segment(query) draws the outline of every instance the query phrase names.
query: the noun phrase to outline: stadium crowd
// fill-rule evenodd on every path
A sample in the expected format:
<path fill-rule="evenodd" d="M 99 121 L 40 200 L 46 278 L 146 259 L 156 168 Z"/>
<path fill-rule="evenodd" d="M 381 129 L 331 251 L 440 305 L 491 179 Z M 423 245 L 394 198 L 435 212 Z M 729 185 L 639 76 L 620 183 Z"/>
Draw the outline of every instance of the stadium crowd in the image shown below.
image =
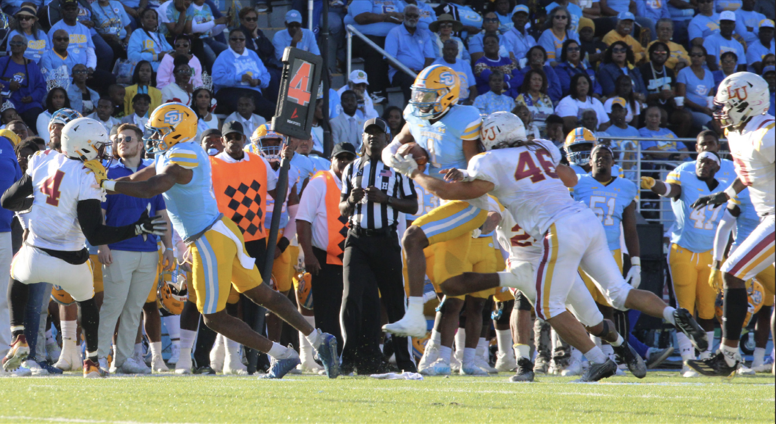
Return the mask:
<path fill-rule="evenodd" d="M 614 166 L 602 175 L 633 181 L 620 236 L 609 245 L 625 272 L 639 266 L 635 223 L 657 218 L 654 212 L 637 213 L 631 203 L 645 207 L 670 196 L 674 219 L 665 225 L 669 292 L 673 303 L 694 313 L 710 340 L 721 311 L 719 295 L 707 286 L 710 270 L 723 260 L 726 244 L 719 248 L 714 234 L 722 219 L 728 230 L 753 214 L 751 203 L 728 204 L 731 218 L 715 213 L 702 236 L 689 237 L 681 230 L 697 218 L 685 212 L 699 194 L 662 190 L 662 186 L 693 187 L 684 174 L 707 152 L 716 157 L 717 169 L 707 178 L 728 184 L 736 177 L 731 160 L 718 158 L 726 150 L 724 130 L 713 117 L 713 99 L 722 80 L 741 70 L 761 75 L 768 84 L 771 116 L 776 108 L 776 65 L 773 2 L 749 0 L 452 0 L 432 5 L 419 0 L 329 0 L 329 45 L 319 46 L 321 7 L 316 0 L 312 24 L 308 23 L 307 2 L 293 1 L 282 28 L 269 38 L 259 27 L 259 17 L 272 9 L 262 1 L 231 1 L 233 9 L 216 0 L 2 0 L 2 40 L 7 52 L 0 60 L 0 191 L 18 181 L 35 153 L 62 150 L 62 127 L 79 116 L 101 122 L 112 141 L 106 165 L 108 178 L 123 178 L 152 165 L 154 154 L 146 152 L 147 124 L 158 107 L 172 103 L 190 108 L 197 117 L 191 136 L 210 157 L 217 209 L 241 229 L 247 253 L 263 271 L 275 197 L 285 197 L 270 285 L 294 303 L 308 324 L 336 337 L 344 373 L 372 374 L 400 370 L 436 375 L 456 371 L 476 375 L 519 370 L 562 375 L 582 375 L 586 361 L 533 313 L 527 298 L 504 289 L 445 299 L 438 285 L 451 276 L 430 265 L 426 277 L 436 287 L 424 294 L 426 316 L 437 315 L 430 335 L 410 339 L 384 333 L 380 325 L 399 320 L 404 310 L 407 267 L 398 243 L 411 223 L 439 205 L 441 200 L 380 160 L 380 153 L 405 127 L 414 79 L 358 37 L 353 37 L 353 55 L 363 57 L 363 68 L 351 71 L 344 86 L 329 89 L 328 116 L 324 116 L 323 92 L 319 89 L 312 131 L 308 139 L 287 138 L 269 128 L 277 103 L 284 48 L 290 46 L 317 54 L 327 49 L 329 74 L 341 74 L 346 67 L 345 26 L 349 24 L 415 74 L 433 65 L 447 66 L 458 74 L 459 105 L 474 105 L 482 116 L 511 111 L 522 120 L 529 138 L 552 140 L 580 176 L 597 172 L 591 156 L 597 144 L 610 146 Z M 144 235 L 108 245 L 89 246 L 95 302 L 99 310 L 99 366 L 113 373 L 248 374 L 270 370 L 272 359 L 209 329 L 193 292 L 187 245 L 172 228 L 164 236 Z M 46 375 L 81 369 L 87 352 L 74 297 L 57 285 L 31 284 L 23 321 L 30 356 L 11 375 Z M 324 373 L 309 339 L 234 289 L 218 303 L 276 343 L 294 346 L 300 356 L 299 372 Z M 615 311 L 601 294 L 595 301 L 650 367 L 657 367 L 676 350 L 685 361 L 697 357 L 689 338 L 678 332 L 676 345 L 638 339 L 633 331 L 640 313 Z M 756 345 L 753 362 L 739 373 L 771 372 L 774 354 L 767 352 L 774 295 L 758 281 L 749 292 Z M 169 219 L 162 194 L 146 200 L 112 193 L 101 204 L 106 226 L 129 225 L 145 210 Z M 23 213 L 0 209 L 0 268 L 6 272 L 32 225 Z M 495 223 L 471 240 L 488 258 L 461 258 L 437 248 L 436 256 L 469 263 L 475 272 L 502 271 L 506 257 L 492 233 Z M 5 354 L 13 341 L 6 295 L 7 273 L 0 273 L 0 354 Z M 281 157 L 291 161 L 287 195 L 275 191 Z M 572 190 L 572 197 L 595 208 L 583 190 Z M 600 338 L 595 342 L 613 359 L 614 349 Z M 398 93 L 405 99 L 399 106 L 387 104 Z M 685 365 L 680 373 L 687 378 L 698 374 Z M 773 287 L 773 266 L 764 277 Z M 162 322 L 170 344 L 163 348 Z M 713 353 L 711 342 L 701 359 Z"/>

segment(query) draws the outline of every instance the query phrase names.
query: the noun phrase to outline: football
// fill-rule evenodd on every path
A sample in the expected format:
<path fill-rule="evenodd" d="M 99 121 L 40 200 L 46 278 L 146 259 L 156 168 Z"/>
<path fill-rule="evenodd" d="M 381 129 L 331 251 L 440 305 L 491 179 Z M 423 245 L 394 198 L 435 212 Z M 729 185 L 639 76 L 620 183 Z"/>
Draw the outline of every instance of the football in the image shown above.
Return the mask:
<path fill-rule="evenodd" d="M 421 171 L 425 170 L 425 166 L 428 162 L 428 155 L 427 151 L 415 142 L 411 142 L 402 145 L 397 152 L 400 156 L 404 157 L 409 154 L 412 154 L 413 159 L 415 160 L 418 166 Z"/>

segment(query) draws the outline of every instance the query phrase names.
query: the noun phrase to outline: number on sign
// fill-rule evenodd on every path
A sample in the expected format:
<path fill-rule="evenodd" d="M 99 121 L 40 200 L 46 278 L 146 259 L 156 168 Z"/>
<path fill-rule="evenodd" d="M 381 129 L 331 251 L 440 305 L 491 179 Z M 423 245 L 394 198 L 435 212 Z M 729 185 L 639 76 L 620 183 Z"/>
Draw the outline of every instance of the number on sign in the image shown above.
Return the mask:
<path fill-rule="evenodd" d="M 293 100 L 298 104 L 302 106 L 306 106 L 310 103 L 311 95 L 309 88 L 309 82 L 312 72 L 312 68 L 310 63 L 302 61 L 301 65 L 297 69 L 289 85 L 288 97 Z"/>
<path fill-rule="evenodd" d="M 534 161 L 530 151 L 524 151 L 520 154 L 517 167 L 515 173 L 515 178 L 517 181 L 529 177 L 532 183 L 536 183 L 545 180 L 547 175 L 551 178 L 558 178 L 555 167 L 547 157 L 550 154 L 544 150 L 538 150 L 535 153 L 540 165 L 542 169 L 539 168 Z"/>
<path fill-rule="evenodd" d="M 512 232 L 516 234 L 511 239 L 511 246 L 528 247 L 532 246 L 535 240 L 528 234 L 517 224 L 512 228 Z"/>
<path fill-rule="evenodd" d="M 65 174 L 61 171 L 57 170 L 54 176 L 48 178 L 44 181 L 42 186 L 40 190 L 47 196 L 46 203 L 55 206 L 55 207 L 59 205 L 59 200 L 61 193 L 59 189 L 63 178 Z"/>

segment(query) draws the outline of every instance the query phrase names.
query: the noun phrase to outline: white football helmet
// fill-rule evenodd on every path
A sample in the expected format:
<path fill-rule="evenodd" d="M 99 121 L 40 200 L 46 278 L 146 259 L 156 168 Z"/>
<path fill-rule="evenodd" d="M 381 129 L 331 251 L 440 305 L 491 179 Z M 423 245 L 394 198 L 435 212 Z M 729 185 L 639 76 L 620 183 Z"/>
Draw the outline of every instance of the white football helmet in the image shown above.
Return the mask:
<path fill-rule="evenodd" d="M 758 75 L 748 72 L 737 72 L 725 78 L 721 83 L 714 98 L 715 107 L 714 118 L 719 121 L 723 128 L 737 125 L 748 120 L 753 117 L 766 113 L 770 106 L 769 87 L 766 81 Z"/>
<path fill-rule="evenodd" d="M 509 147 L 513 143 L 517 141 L 526 141 L 527 137 L 524 125 L 520 118 L 509 112 L 495 112 L 486 117 L 483 121 L 481 129 L 481 140 L 486 150 L 487 151 L 499 148 Z"/>
<path fill-rule="evenodd" d="M 104 126 L 96 120 L 89 118 L 78 118 L 67 123 L 62 131 L 62 153 L 72 159 L 87 161 L 100 158 L 104 150 L 106 145 L 110 144 L 108 134 Z"/>

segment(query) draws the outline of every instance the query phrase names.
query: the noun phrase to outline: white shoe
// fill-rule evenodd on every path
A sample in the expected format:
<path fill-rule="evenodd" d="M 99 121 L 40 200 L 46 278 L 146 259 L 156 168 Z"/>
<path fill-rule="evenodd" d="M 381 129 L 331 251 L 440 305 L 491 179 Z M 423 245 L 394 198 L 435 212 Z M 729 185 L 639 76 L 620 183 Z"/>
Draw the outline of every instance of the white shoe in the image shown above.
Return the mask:
<path fill-rule="evenodd" d="M 80 351 L 80 347 L 73 341 L 69 340 L 63 340 L 63 347 L 59 359 L 53 366 L 64 371 L 82 371 L 83 367 L 83 362 Z"/>
<path fill-rule="evenodd" d="M 436 362 L 439 357 L 439 349 L 437 345 L 431 341 L 429 341 L 426 346 L 424 353 L 419 362 L 417 367 L 419 372 L 422 373 L 422 371 L 426 369 Z"/>
<path fill-rule="evenodd" d="M 455 372 L 459 372 L 461 368 L 463 355 L 463 351 L 455 351 L 451 357 L 450 362 L 450 366 L 452 371 Z"/>
<path fill-rule="evenodd" d="M 423 375 L 430 376 L 434 376 L 451 375 L 452 370 L 450 365 L 442 358 L 438 358 L 431 364 L 430 364 L 420 372 Z"/>
<path fill-rule="evenodd" d="M 151 369 L 153 373 L 155 373 L 168 372 L 169 370 L 162 357 L 160 356 L 153 356 L 151 362 Z"/>
<path fill-rule="evenodd" d="M 146 366 L 144 362 L 140 362 L 137 358 L 133 356 L 126 359 L 124 363 L 119 367 L 117 369 L 118 372 L 124 374 L 151 374 L 151 369 Z"/>
<path fill-rule="evenodd" d="M 180 353 L 180 349 L 179 345 L 175 344 L 171 344 L 171 353 L 170 357 L 167 362 L 170 365 L 176 365 L 179 359 Z"/>
<path fill-rule="evenodd" d="M 241 356 L 237 353 L 231 353 L 226 356 L 223 365 L 223 374 L 244 375 L 248 375 L 247 368 L 241 361 Z"/>
<path fill-rule="evenodd" d="M 517 365 L 516 360 L 513 354 L 498 352 L 496 354 L 497 359 L 496 361 L 495 368 L 500 372 L 510 372 L 516 369 Z"/>
<path fill-rule="evenodd" d="M 192 366 L 191 349 L 181 349 L 179 360 L 177 361 L 175 371 L 176 374 L 192 374 Z"/>
<path fill-rule="evenodd" d="M 53 338 L 50 343 L 48 341 L 45 345 L 48 359 L 52 362 L 57 362 L 61 354 L 61 349 Z"/>
<path fill-rule="evenodd" d="M 7 373 L 14 377 L 25 377 L 30 376 L 33 374 L 31 370 L 30 369 L 23 366 L 20 366 L 15 370 Z"/>
<path fill-rule="evenodd" d="M 400 337 L 413 337 L 422 338 L 426 335 L 427 329 L 427 323 L 424 316 L 421 314 L 406 314 L 403 318 L 396 322 L 387 324 L 382 327 L 383 330 L 389 333 L 394 334 Z"/>
<path fill-rule="evenodd" d="M 754 375 L 757 373 L 753 369 L 749 368 L 742 364 L 741 364 L 739 368 L 736 371 L 737 375 Z"/>
<path fill-rule="evenodd" d="M 583 374 L 583 369 L 582 365 L 579 360 L 571 359 L 567 367 L 561 371 L 561 376 L 578 376 Z"/>
<path fill-rule="evenodd" d="M 684 378 L 695 378 L 700 376 L 700 374 L 691 368 L 685 363 L 682 368 L 680 372 L 680 375 Z"/>
<path fill-rule="evenodd" d="M 479 368 L 480 368 L 490 374 L 497 374 L 498 370 L 490 365 L 487 361 L 480 356 L 476 354 L 474 361 L 474 365 Z"/>
<path fill-rule="evenodd" d="M 758 365 L 754 365 L 750 368 L 753 370 L 757 373 L 764 373 L 771 372 L 771 371 L 773 367 L 773 362 L 772 358 L 768 357 L 762 364 Z"/>
<path fill-rule="evenodd" d="M 318 374 L 322 371 L 324 371 L 324 368 L 314 360 L 314 356 L 310 354 L 304 354 L 300 356 L 301 363 L 297 367 L 298 370 L 302 372 L 307 372 L 315 374 Z"/>
<path fill-rule="evenodd" d="M 36 361 L 32 360 L 25 360 L 22 364 L 22 366 L 30 370 L 33 375 L 37 376 L 48 375 L 48 371 L 42 368 Z"/>
<path fill-rule="evenodd" d="M 211 368 L 217 372 L 222 372 L 224 366 L 226 351 L 226 340 L 224 336 L 219 334 L 209 354 Z"/>
<path fill-rule="evenodd" d="M 459 375 L 480 376 L 488 376 L 489 374 L 488 372 L 476 365 L 476 362 L 467 364 L 465 363 L 460 367 Z"/>

